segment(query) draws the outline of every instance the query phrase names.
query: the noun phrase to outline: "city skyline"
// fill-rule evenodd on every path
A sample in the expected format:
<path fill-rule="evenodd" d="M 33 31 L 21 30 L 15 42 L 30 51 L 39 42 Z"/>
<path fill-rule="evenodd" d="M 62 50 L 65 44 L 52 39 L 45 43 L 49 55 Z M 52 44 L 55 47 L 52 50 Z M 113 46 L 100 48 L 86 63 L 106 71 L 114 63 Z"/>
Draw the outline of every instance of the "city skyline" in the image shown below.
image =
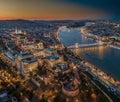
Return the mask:
<path fill-rule="evenodd" d="M 0 0 L 0 102 L 120 102 L 120 35 L 120 0 Z"/>
<path fill-rule="evenodd" d="M 76 0 L 28 0 L 0 0 L 0 18 L 1 20 L 12 19 L 21 19 L 38 20 L 63 20 L 68 19 L 75 20 L 90 19 L 94 19 L 109 18 L 114 18 L 114 16 L 117 16 L 119 19 L 119 10 L 118 6 L 119 2 L 116 2 L 116 0 L 113 3 L 113 0 L 109 0 L 109 4 L 107 4 L 108 0 L 104 0 L 99 1 L 91 0 L 91 2 L 90 2 L 87 0 L 80 0 L 82 1 Z M 117 13 L 118 15 L 115 14 Z"/>

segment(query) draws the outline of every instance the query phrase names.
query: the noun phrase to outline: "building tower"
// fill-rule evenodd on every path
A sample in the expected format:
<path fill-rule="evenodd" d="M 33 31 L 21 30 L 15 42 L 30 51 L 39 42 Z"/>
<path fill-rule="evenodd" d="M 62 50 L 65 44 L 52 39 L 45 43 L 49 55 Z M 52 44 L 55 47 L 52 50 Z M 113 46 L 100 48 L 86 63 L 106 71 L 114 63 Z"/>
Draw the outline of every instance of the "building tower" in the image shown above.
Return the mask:
<path fill-rule="evenodd" d="M 18 32 L 17 26 L 15 29 L 15 34 L 19 33 Z"/>

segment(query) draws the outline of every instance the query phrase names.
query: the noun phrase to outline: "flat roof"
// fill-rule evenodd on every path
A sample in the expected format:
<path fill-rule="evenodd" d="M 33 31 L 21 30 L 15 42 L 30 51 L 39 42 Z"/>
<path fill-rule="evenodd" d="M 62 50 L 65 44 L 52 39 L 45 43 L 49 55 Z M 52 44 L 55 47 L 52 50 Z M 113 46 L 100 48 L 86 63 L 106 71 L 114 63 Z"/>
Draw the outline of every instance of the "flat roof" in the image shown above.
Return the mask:
<path fill-rule="evenodd" d="M 37 59 L 35 58 L 26 58 L 22 60 L 23 62 L 27 63 L 31 63 L 37 61 Z"/>
<path fill-rule="evenodd" d="M 45 57 L 50 60 L 55 60 L 59 59 L 59 56 L 55 55 L 53 55 Z"/>
<path fill-rule="evenodd" d="M 24 52 L 20 52 L 19 56 L 23 57 L 26 56 L 33 56 L 30 52 L 26 52 L 22 51 Z"/>

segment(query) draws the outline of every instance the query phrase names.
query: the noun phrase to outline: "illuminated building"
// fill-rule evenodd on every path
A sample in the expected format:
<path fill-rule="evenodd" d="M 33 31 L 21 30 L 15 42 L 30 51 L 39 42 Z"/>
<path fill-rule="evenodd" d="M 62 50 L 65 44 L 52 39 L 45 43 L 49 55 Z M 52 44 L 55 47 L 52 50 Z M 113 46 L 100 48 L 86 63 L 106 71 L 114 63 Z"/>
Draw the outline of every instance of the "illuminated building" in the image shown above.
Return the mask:
<path fill-rule="evenodd" d="M 45 62 L 49 64 L 47 65 L 50 65 L 52 67 L 56 64 L 63 62 L 63 58 L 53 54 L 54 55 L 48 56 L 45 58 Z"/>
<path fill-rule="evenodd" d="M 16 59 L 17 68 L 20 73 L 21 74 L 26 77 L 30 76 L 29 75 L 29 72 L 33 72 L 32 71 L 37 69 L 38 65 L 38 62 L 36 58 L 34 58 L 33 54 L 26 52 L 21 52 Z"/>
<path fill-rule="evenodd" d="M 62 86 L 62 91 L 65 95 L 75 97 L 73 96 L 77 96 L 79 93 L 79 86 L 77 82 L 75 81 L 78 79 L 73 79 L 73 81 L 71 82 L 64 83 Z"/>
<path fill-rule="evenodd" d="M 13 66 L 15 66 L 16 65 L 15 60 L 17 53 L 18 52 L 11 50 L 13 51 L 8 51 L 4 54 L 4 58 L 5 58 L 7 62 Z"/>

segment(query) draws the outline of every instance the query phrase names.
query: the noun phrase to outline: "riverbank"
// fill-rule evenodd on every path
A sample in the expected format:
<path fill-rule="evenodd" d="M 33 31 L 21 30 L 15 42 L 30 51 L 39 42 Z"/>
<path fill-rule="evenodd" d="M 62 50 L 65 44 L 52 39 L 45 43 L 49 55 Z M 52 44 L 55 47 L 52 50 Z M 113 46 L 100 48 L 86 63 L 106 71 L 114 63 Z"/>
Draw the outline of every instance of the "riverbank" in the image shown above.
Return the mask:
<path fill-rule="evenodd" d="M 83 55 L 84 53 L 83 50 L 86 49 L 87 52 L 91 52 L 92 54 L 92 51 L 95 56 L 95 58 L 93 59 L 89 58 L 90 60 L 90 62 L 94 62 L 93 64 L 94 64 L 101 69 L 113 76 L 115 76 L 115 80 L 116 78 L 119 79 L 120 79 L 120 74 L 119 76 L 120 71 L 118 66 L 120 66 L 119 59 L 120 61 L 120 57 L 117 57 L 120 55 L 119 50 L 114 49 L 109 47 L 88 47 L 90 48 L 83 48 L 82 53 L 83 51 Z M 76 42 L 80 44 L 89 44 L 94 43 L 94 41 L 83 36 L 80 32 L 81 31 L 71 30 L 70 32 L 66 31 L 62 31 L 59 33 L 59 37 L 60 39 L 62 44 L 67 47 L 67 46 L 74 45 Z M 97 61 L 97 63 L 95 59 L 99 59 L 99 61 Z M 85 58 L 87 59 L 86 56 Z M 107 45 L 109 46 L 109 44 Z M 85 56 L 81 56 L 83 57 Z M 89 55 L 88 57 L 90 57 Z M 113 69 L 114 67 L 114 71 Z"/>
<path fill-rule="evenodd" d="M 62 44 L 62 43 L 59 37 L 59 34 L 62 30 L 67 29 L 66 26 L 62 26 L 61 28 L 60 26 L 55 34 L 57 40 Z"/>
<path fill-rule="evenodd" d="M 120 43 L 112 44 L 110 43 L 112 43 L 109 37 L 101 37 L 97 35 L 95 35 L 91 33 L 88 33 L 90 32 L 86 29 L 85 25 L 83 28 L 82 26 L 80 30 L 81 34 L 82 34 L 87 37 L 90 38 L 97 40 L 101 39 L 101 40 L 105 41 L 109 41 L 107 42 L 111 48 L 120 49 Z"/>
<path fill-rule="evenodd" d="M 116 45 L 110 45 L 111 48 L 114 48 L 120 50 L 120 47 Z"/>
<path fill-rule="evenodd" d="M 108 88 L 113 88 L 111 87 L 116 86 L 116 88 L 114 88 L 115 90 L 120 91 L 120 81 L 119 81 L 112 77 L 108 74 L 107 74 L 94 65 L 87 61 L 85 61 L 85 65 L 89 68 L 90 68 L 89 73 L 91 73 L 93 76 L 99 78 L 96 80 L 98 80 L 103 83 L 103 85 L 107 87 Z"/>
<path fill-rule="evenodd" d="M 104 72 L 99 68 L 92 64 L 90 65 L 95 67 L 91 68 L 89 69 L 91 69 L 91 73 L 96 77 L 99 77 L 99 79 L 103 85 L 107 86 L 111 89 L 117 90 L 118 94 L 120 91 L 120 82 L 114 78 Z M 83 40 L 82 44 L 83 43 L 85 43 L 84 39 L 85 41 L 85 38 L 83 38 L 83 39 L 78 37 L 78 36 L 74 34 L 74 31 L 73 33 L 76 37 L 77 41 L 76 39 L 76 42 L 80 40 Z M 68 43 L 70 39 L 73 39 L 68 37 L 70 36 L 68 36 L 66 37 L 65 35 L 65 40 L 67 41 L 68 39 L 68 42 L 66 43 Z M 112 53 L 112 51 L 109 53 L 107 53 L 108 54 L 113 54 L 111 56 L 115 55 Z M 100 56 L 102 52 L 101 53 L 102 49 L 97 49 L 100 50 L 99 54 L 100 52 Z M 118 54 L 116 56 L 118 57 L 119 52 L 117 51 Z M 62 44 L 67 45 L 65 43 Z M 67 35 L 69 35 L 68 32 Z M 63 34 L 62 37 L 64 37 Z M 61 39 L 64 40 L 64 38 Z M 95 51 L 94 48 L 93 51 Z M 113 52 L 116 53 L 116 51 Z M 103 53 L 105 54 L 106 56 L 106 53 Z M 65 33 L 67 32 L 62 32 Z M 100 58 L 102 57 L 101 55 Z M 107 60 L 109 59 L 108 57 Z M 118 60 L 119 62 L 119 57 Z M 116 71 L 115 69 L 113 70 Z M 72 37 L 71 35 L 70 37 Z M 62 40 L 61 42 L 63 42 Z M 81 43 L 80 41 L 79 43 Z M 89 64 L 88 66 L 90 66 Z M 115 68 L 117 67 L 113 67 Z M 109 49 L 108 50 L 109 52 Z M 84 60 L 84 57 L 83 58 Z M 111 57 L 110 58 L 111 60 Z"/>

